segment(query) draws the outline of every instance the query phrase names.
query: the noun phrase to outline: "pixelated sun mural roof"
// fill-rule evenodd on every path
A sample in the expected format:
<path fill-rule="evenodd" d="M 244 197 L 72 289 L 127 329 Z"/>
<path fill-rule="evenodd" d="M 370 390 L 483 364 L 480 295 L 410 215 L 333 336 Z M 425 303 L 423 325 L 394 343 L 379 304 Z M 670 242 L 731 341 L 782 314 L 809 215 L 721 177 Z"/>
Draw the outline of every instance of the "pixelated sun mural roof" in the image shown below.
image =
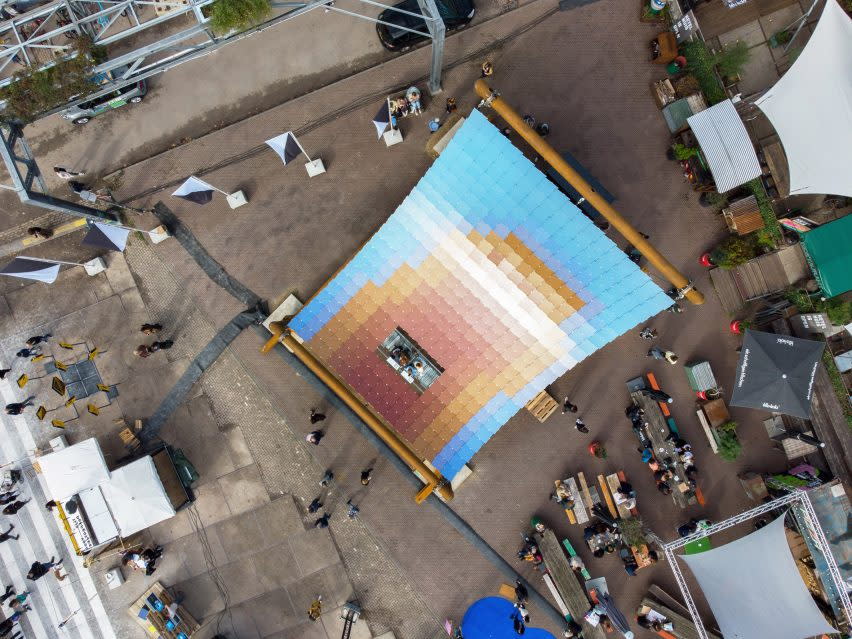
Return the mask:
<path fill-rule="evenodd" d="M 672 303 L 665 293 L 598 229 L 479 112 L 475 109 L 435 162 L 389 219 L 339 273 L 288 324 L 314 355 L 373 408 L 421 456 L 450 479 L 527 401 L 590 354 Z M 413 388 L 378 348 L 399 328 L 444 371 L 422 393 Z"/>

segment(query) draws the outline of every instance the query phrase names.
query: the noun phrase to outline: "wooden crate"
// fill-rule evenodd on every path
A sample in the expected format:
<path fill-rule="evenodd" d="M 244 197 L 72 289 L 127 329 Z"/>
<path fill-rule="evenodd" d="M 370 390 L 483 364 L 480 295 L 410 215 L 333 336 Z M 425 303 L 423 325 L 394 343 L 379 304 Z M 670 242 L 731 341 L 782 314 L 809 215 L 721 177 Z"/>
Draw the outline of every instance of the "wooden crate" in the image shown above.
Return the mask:
<path fill-rule="evenodd" d="M 526 403 L 526 407 L 533 415 L 537 420 L 543 423 L 555 412 L 559 405 L 556 400 L 549 395 L 545 389 L 536 395 L 533 399 Z"/>

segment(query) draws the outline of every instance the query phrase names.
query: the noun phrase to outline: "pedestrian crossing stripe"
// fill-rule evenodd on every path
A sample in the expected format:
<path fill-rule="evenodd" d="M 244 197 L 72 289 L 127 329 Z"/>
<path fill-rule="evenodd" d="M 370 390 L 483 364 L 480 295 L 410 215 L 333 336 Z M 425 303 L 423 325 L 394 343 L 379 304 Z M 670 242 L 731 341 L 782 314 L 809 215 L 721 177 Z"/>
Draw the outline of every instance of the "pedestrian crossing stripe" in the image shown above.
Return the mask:
<path fill-rule="evenodd" d="M 72 350 L 73 350 L 75 345 L 60 341 L 58 344 L 60 347 L 65 349 Z"/>
<path fill-rule="evenodd" d="M 57 428 L 64 429 L 65 427 L 65 421 L 57 419 L 53 419 L 51 422 L 52 426 L 56 427 Z"/>
<path fill-rule="evenodd" d="M 39 420 L 42 421 L 46 415 L 47 411 L 44 406 L 39 406 L 37 410 L 36 411 L 36 415 Z"/>
<path fill-rule="evenodd" d="M 54 360 L 54 364 L 56 368 L 62 371 L 66 371 L 68 370 L 68 366 L 62 362 L 58 360 Z"/>
<path fill-rule="evenodd" d="M 29 380 L 29 378 L 27 374 L 22 374 L 17 380 L 17 384 L 20 388 L 24 388 L 24 387 L 27 383 Z"/>
<path fill-rule="evenodd" d="M 65 407 L 68 407 L 74 404 L 77 400 L 76 396 L 71 395 L 69 398 L 65 403 Z"/>
<path fill-rule="evenodd" d="M 95 405 L 91 404 L 87 404 L 87 409 L 90 414 L 97 416 L 99 415 L 99 409 L 100 408 Z"/>

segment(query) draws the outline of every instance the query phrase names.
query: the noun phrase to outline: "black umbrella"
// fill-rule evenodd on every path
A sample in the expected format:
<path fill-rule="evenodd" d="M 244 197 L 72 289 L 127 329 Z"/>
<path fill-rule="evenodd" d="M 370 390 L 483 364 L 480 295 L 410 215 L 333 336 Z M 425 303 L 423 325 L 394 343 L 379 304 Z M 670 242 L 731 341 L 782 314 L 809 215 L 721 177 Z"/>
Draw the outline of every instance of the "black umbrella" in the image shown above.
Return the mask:
<path fill-rule="evenodd" d="M 823 342 L 757 331 L 747 330 L 740 355 L 730 405 L 762 409 L 804 418 L 810 418 L 812 392 L 816 373 L 824 348 Z"/>

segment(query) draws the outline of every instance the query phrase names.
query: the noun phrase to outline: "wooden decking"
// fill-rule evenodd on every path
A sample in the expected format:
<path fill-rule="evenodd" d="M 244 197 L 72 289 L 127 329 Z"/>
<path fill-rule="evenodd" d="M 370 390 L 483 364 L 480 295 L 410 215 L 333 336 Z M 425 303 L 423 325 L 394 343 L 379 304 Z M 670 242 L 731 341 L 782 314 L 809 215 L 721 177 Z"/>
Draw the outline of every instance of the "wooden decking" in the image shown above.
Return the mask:
<path fill-rule="evenodd" d="M 732 9 L 727 8 L 720 0 L 715 0 L 700 4 L 694 11 L 700 29 L 705 39 L 711 39 L 790 5 L 797 4 L 796 0 L 750 0 L 744 4 Z"/>
<path fill-rule="evenodd" d="M 800 244 L 786 246 L 775 252 L 760 256 L 730 270 L 715 268 L 710 271 L 710 275 L 722 305 L 727 312 L 733 314 L 743 306 L 745 302 L 763 297 L 772 293 L 779 292 L 796 283 L 811 276 L 805 257 Z"/>

